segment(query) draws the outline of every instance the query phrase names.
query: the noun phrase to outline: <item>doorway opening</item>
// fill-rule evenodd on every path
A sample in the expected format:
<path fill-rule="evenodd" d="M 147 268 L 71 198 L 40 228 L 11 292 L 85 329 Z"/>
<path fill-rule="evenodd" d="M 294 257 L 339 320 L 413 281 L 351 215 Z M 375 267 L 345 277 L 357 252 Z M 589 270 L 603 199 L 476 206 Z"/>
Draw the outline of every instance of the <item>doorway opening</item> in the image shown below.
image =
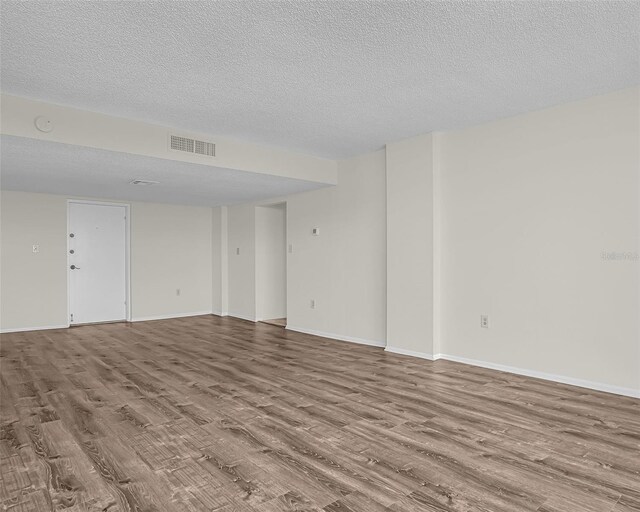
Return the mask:
<path fill-rule="evenodd" d="M 280 203 L 256 207 L 256 320 L 286 328 L 287 306 L 287 270 L 286 203 Z"/>
<path fill-rule="evenodd" d="M 67 260 L 69 325 L 73 325 L 125 321 L 129 320 L 129 204 L 68 200 Z"/>

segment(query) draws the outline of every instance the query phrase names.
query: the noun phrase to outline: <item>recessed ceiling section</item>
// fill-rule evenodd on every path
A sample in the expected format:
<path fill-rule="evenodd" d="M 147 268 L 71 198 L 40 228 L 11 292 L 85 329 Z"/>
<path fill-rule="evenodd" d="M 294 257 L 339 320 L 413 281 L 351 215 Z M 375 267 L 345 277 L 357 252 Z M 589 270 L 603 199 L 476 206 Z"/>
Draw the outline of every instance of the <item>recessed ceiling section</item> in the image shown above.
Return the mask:
<path fill-rule="evenodd" d="M 1 148 L 0 167 L 0 185 L 3 190 L 9 190 L 122 200 L 156 202 L 203 206 L 214 206 L 265 200 L 316 189 L 327 186 L 319 183 L 269 175 L 175 161 L 14 136 L 2 135 L 0 139 Z M 134 180 L 156 182 L 151 186 L 132 186 Z"/>
<path fill-rule="evenodd" d="M 429 132 L 459 128 L 637 85 L 640 81 L 640 4 L 637 0 L 560 2 L 556 1 L 336 1 L 221 2 L 23 1 L 3 0 L 1 23 L 1 88 L 6 93 L 201 133 L 282 148 L 335 159 L 379 149 L 386 143 Z"/>

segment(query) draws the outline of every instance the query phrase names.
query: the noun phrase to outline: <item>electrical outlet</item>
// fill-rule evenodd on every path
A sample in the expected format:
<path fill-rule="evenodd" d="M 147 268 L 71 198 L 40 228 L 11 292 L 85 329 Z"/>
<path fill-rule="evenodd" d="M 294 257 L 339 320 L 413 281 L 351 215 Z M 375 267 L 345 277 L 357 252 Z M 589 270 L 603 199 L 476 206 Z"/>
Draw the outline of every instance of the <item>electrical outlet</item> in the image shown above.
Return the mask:
<path fill-rule="evenodd" d="M 316 307 L 316 301 L 313 299 L 311 299 L 310 302 L 310 307 L 311 309 L 315 309 Z"/>
<path fill-rule="evenodd" d="M 480 320 L 480 327 L 483 328 L 489 328 L 489 316 L 487 315 L 481 315 Z"/>

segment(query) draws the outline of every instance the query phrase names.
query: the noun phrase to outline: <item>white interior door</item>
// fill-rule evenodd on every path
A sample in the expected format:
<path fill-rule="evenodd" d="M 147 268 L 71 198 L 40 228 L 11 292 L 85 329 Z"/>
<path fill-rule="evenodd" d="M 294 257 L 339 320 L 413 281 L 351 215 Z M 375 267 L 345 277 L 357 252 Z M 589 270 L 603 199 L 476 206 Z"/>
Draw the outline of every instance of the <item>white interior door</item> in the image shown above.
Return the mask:
<path fill-rule="evenodd" d="M 68 258 L 70 323 L 75 324 L 127 320 L 127 241 L 126 206 L 91 203 L 69 202 L 69 211 Z"/>

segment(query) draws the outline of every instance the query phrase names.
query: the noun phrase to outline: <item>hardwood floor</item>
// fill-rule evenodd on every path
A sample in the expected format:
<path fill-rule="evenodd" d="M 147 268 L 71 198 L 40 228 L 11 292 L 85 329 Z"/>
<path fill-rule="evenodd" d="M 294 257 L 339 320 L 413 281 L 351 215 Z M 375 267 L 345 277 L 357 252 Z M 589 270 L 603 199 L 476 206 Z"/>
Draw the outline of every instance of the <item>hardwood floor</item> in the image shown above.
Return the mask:
<path fill-rule="evenodd" d="M 627 512 L 640 510 L 640 401 L 444 361 L 431 362 L 392 354 L 374 348 L 294 333 L 273 326 L 211 316 L 149 322 L 78 327 L 64 330 L 3 334 L 1 348 L 0 502 L 5 511 L 249 511 L 322 510 L 326 512 L 449 511 Z"/>

